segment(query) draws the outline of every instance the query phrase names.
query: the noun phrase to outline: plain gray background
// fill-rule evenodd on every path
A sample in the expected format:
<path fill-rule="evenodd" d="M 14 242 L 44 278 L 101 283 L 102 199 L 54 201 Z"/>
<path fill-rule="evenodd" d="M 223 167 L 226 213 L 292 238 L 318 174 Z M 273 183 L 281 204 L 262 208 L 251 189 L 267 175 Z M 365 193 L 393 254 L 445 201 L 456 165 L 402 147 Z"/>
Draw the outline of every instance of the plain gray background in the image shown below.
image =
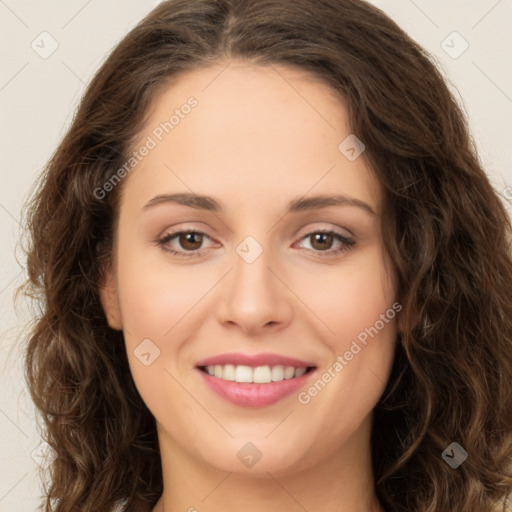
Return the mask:
<path fill-rule="evenodd" d="M 0 512 L 36 511 L 41 488 L 38 475 L 41 447 L 34 410 L 24 384 L 22 361 L 22 330 L 32 313 L 24 299 L 14 308 L 13 293 L 25 277 L 15 258 L 23 256 L 16 247 L 20 234 L 20 210 L 37 176 L 55 149 L 70 123 L 79 99 L 92 75 L 118 41 L 159 2 L 148 0 L 0 0 L 0 33 L 2 64 L 0 72 L 1 152 L 0 223 L 2 235 L 0 254 Z M 509 32 L 512 28 L 512 0 L 449 0 L 445 1 L 409 0 L 374 0 L 375 4 L 385 11 L 416 40 L 434 55 L 467 115 L 483 162 L 498 193 L 512 200 L 511 140 L 512 112 L 512 41 Z"/>

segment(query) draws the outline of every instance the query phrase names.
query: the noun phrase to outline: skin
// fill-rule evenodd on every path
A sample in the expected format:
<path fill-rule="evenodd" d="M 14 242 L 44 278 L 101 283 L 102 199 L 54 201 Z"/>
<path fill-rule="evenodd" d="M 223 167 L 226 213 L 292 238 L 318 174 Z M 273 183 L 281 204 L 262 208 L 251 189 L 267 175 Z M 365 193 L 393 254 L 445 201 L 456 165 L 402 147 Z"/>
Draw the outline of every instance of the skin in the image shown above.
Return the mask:
<path fill-rule="evenodd" d="M 226 352 L 258 353 L 270 352 L 316 362 L 316 378 L 308 380 L 306 391 L 349 347 L 360 332 L 373 325 L 395 302 L 396 278 L 383 247 L 381 230 L 382 188 L 361 157 L 350 162 L 337 147 L 351 133 L 344 101 L 317 79 L 302 71 L 279 65 L 266 67 L 235 61 L 184 73 L 157 97 L 135 149 L 141 146 L 155 128 L 193 95 L 199 104 L 124 178 L 113 265 L 101 288 L 103 306 L 111 328 L 123 329 L 131 371 L 142 398 L 156 418 L 163 466 L 164 492 L 154 512 L 188 511 L 331 511 L 344 512 L 382 510 L 375 499 L 370 454 L 370 433 L 373 409 L 383 391 L 391 368 L 398 325 L 396 316 L 307 404 L 299 403 L 296 392 L 274 404 L 260 408 L 241 407 L 226 401 L 208 389 L 195 367 L 198 360 Z M 292 198 L 337 193 L 364 201 L 375 211 L 374 215 L 355 205 L 338 205 L 286 214 L 286 205 Z M 156 195 L 190 191 L 214 197 L 223 205 L 223 212 L 212 212 L 169 202 L 142 209 Z M 247 263 L 235 250 L 247 236 L 252 236 L 264 251 L 253 263 Z M 134 352 L 144 339 L 150 339 L 161 353 L 149 366 L 143 365 Z M 242 464 L 236 453 L 249 441 L 262 453 L 262 458 L 250 468 Z M 206 233 L 191 242 L 175 237 L 165 247 L 155 243 L 167 234 L 184 229 Z M 346 246 L 335 238 L 314 242 L 317 230 L 332 230 L 355 241 L 355 245 Z M 182 259 L 164 250 L 170 247 L 183 253 L 194 251 L 200 256 Z M 342 247 L 348 250 L 325 256 L 321 253 Z"/>

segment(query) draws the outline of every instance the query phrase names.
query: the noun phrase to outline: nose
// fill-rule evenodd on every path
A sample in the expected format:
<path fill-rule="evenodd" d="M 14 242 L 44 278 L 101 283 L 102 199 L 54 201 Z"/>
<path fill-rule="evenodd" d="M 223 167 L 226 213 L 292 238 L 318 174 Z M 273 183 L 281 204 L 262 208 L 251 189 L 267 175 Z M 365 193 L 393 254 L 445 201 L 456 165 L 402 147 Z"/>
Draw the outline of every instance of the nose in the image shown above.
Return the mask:
<path fill-rule="evenodd" d="M 234 268 L 228 275 L 221 294 L 218 309 L 218 321 L 230 329 L 237 328 L 248 335 L 257 336 L 281 329 L 290 323 L 293 312 L 292 302 L 293 296 L 286 284 L 286 277 L 280 275 L 280 265 L 276 261 L 271 259 L 270 251 L 264 250 L 255 261 L 249 262 L 237 254 L 233 255 Z"/>

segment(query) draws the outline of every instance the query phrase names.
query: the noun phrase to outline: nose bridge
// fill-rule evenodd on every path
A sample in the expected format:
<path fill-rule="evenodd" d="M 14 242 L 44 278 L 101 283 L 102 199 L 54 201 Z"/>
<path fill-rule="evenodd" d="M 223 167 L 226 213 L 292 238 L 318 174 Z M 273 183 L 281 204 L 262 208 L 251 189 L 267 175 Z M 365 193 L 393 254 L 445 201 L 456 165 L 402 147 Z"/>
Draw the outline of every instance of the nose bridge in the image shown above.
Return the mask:
<path fill-rule="evenodd" d="M 270 324 L 281 324 L 289 320 L 291 313 L 291 306 L 286 293 L 286 289 L 275 275 L 271 268 L 280 266 L 274 261 L 269 236 L 257 235 L 261 242 L 254 236 L 248 236 L 241 241 L 235 249 L 236 254 L 233 255 L 233 271 L 228 285 L 223 295 L 220 311 L 220 319 L 224 322 L 237 323 L 244 331 L 253 331 Z"/>
<path fill-rule="evenodd" d="M 272 251 L 269 244 L 269 238 L 267 235 L 262 241 L 262 235 L 257 235 L 261 243 L 254 236 L 249 235 L 240 242 L 235 250 L 237 254 L 234 260 L 234 266 L 232 294 L 236 296 L 248 305 L 252 303 L 254 308 L 257 304 L 269 303 L 272 299 L 275 293 L 275 277 L 269 269 L 272 265 Z"/>

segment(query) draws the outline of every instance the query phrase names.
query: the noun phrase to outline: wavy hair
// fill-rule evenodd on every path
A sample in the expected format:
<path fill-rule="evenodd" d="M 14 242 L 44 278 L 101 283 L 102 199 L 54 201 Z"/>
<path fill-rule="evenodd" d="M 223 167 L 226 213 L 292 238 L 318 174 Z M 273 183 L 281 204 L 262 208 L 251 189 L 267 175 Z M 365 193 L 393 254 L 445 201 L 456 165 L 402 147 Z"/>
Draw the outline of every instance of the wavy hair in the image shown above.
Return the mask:
<path fill-rule="evenodd" d="M 95 194 L 127 160 L 156 95 L 186 71 L 236 59 L 260 65 L 284 64 L 310 72 L 339 93 L 347 102 L 351 129 L 367 146 L 363 156 L 385 190 L 382 223 L 385 246 L 396 268 L 403 329 L 399 332 L 394 363 L 388 385 L 375 409 L 372 436 L 372 459 L 377 497 L 388 512 L 489 512 L 503 509 L 512 487 L 512 290 L 511 221 L 498 193 L 493 189 L 481 165 L 464 116 L 433 58 L 380 10 L 361 0 L 171 0 L 161 3 L 120 42 L 91 81 L 69 129 L 41 175 L 24 212 L 28 277 L 23 289 L 41 305 L 26 344 L 26 376 L 31 396 L 43 419 L 46 439 L 58 456 L 50 466 L 50 481 L 44 505 L 45 512 L 92 512 L 113 510 L 115 503 L 123 500 L 123 510 L 150 511 L 163 491 L 162 472 L 155 421 L 136 390 L 129 368 L 122 333 L 109 328 L 100 302 L 98 285 L 111 262 L 122 181 L 106 198 Z M 453 470 L 440 455 L 454 441 L 468 451 L 467 461 Z"/>

